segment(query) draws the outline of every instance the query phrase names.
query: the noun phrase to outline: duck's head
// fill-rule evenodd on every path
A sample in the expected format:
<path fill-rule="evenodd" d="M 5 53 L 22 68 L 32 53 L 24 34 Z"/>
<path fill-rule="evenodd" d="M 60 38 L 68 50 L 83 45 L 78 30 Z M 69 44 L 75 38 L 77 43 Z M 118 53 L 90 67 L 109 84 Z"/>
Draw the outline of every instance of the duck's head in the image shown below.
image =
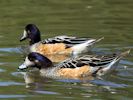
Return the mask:
<path fill-rule="evenodd" d="M 34 52 L 33 52 L 29 54 L 25 59 L 24 63 L 21 65 L 20 65 L 18 69 L 21 70 L 29 68 L 29 67 L 34 68 L 42 69 L 43 68 L 48 68 L 52 66 L 52 62 L 46 57 L 38 53 Z"/>
<path fill-rule="evenodd" d="M 30 45 L 31 45 L 40 41 L 40 39 L 41 41 L 40 32 L 36 25 L 32 24 L 28 24 L 28 26 L 27 24 L 24 30 L 23 35 L 20 40 L 21 41 L 28 39 L 29 39 Z"/>

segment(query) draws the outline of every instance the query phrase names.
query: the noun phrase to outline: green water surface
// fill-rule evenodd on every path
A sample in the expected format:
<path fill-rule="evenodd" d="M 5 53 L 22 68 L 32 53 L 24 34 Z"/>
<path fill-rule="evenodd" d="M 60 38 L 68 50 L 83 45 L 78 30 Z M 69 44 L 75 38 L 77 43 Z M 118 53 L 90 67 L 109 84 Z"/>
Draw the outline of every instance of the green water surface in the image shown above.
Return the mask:
<path fill-rule="evenodd" d="M 42 79 L 38 81 L 31 87 L 27 87 L 24 79 L 22 74 L 17 71 L 18 66 L 23 62 L 23 56 L 19 49 L 23 45 L 28 45 L 28 42 L 19 43 L 19 40 L 22 33 L 26 24 L 32 23 L 36 24 L 40 29 L 42 33 L 41 36 L 43 39 L 59 35 L 65 35 L 83 37 L 91 37 L 96 38 L 105 37 L 105 39 L 98 43 L 92 50 L 93 52 L 106 54 L 114 52 L 119 52 L 127 50 L 133 48 L 133 0 L 0 0 L 0 99 L 11 100 L 132 100 L 133 86 L 133 50 L 125 59 L 121 60 L 118 66 L 117 71 L 113 73 L 107 77 L 106 76 L 101 79 L 96 79 L 92 81 L 82 82 L 78 80 L 60 80 Z"/>

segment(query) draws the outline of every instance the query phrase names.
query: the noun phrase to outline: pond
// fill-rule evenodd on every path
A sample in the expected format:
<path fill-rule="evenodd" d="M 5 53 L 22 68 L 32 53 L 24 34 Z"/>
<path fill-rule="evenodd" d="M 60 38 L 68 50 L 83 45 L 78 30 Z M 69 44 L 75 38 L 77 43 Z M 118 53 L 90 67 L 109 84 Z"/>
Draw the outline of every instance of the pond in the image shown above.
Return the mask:
<path fill-rule="evenodd" d="M 30 23 L 33 23 L 37 25 L 42 33 L 41 34 L 42 39 L 53 37 L 59 35 L 65 35 L 83 37 L 88 37 L 97 38 L 104 37 L 105 39 L 96 44 L 92 50 L 92 52 L 99 54 L 109 54 L 115 52 L 120 52 L 128 50 L 133 48 L 133 0 L 0 0 L 0 99 L 20 100 L 67 100 L 67 99 L 74 100 L 85 100 L 89 99 L 94 100 L 108 100 L 106 99 L 115 100 L 132 100 L 133 86 L 133 52 L 131 49 L 130 55 L 121 60 L 118 66 L 117 70 L 109 75 L 102 77 L 102 79 L 98 79 L 90 80 L 83 82 L 79 80 L 66 80 L 44 79 L 39 79 L 35 80 L 34 84 L 30 84 L 29 86 L 25 83 L 24 76 L 27 73 L 21 73 L 17 71 L 18 66 L 22 63 L 24 58 L 22 53 L 20 50 L 21 46 L 28 45 L 28 42 L 19 43 L 19 40 L 25 26 Z M 26 76 L 28 77 L 32 77 L 32 73 Z"/>

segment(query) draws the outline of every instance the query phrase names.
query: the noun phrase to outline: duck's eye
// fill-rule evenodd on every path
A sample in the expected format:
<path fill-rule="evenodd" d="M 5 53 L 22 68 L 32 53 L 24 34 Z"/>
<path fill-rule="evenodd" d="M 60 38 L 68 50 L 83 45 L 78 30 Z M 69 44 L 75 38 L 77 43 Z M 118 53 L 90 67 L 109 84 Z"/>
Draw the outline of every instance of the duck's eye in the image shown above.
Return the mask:
<path fill-rule="evenodd" d="M 30 30 L 27 30 L 27 34 L 29 35 L 31 33 Z"/>
<path fill-rule="evenodd" d="M 34 61 L 34 58 L 27 58 L 31 61 Z"/>

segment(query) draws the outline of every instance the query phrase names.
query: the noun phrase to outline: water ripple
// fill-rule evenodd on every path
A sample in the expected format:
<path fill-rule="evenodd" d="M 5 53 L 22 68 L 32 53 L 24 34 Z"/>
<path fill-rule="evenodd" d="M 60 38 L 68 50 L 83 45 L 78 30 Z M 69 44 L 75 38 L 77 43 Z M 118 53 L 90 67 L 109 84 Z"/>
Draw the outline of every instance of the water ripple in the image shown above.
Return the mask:
<path fill-rule="evenodd" d="M 13 52 L 20 53 L 20 52 L 19 48 L 15 47 L 16 48 L 0 48 L 0 52 L 11 52 L 9 53 Z"/>
<path fill-rule="evenodd" d="M 7 70 L 1 69 L 0 68 L 0 72 L 5 72 Z"/>
<path fill-rule="evenodd" d="M 133 62 L 125 60 L 120 60 L 120 63 L 123 64 L 129 65 L 133 65 Z"/>
<path fill-rule="evenodd" d="M 25 72 L 12 72 L 11 75 L 17 77 L 23 77 L 25 74 Z"/>
<path fill-rule="evenodd" d="M 37 91 L 33 91 L 40 94 L 56 94 L 56 95 L 60 93 L 48 91 L 36 90 Z"/>
<path fill-rule="evenodd" d="M 91 82 L 95 84 L 104 86 L 108 86 L 116 88 L 120 88 L 127 87 L 129 85 L 123 84 L 119 84 L 107 81 L 101 80 L 92 80 Z"/>
<path fill-rule="evenodd" d="M 23 98 L 23 97 L 28 97 L 26 95 L 0 95 L 0 98 L 6 99 L 5 98 Z M 29 97 L 29 96 L 28 96 Z"/>
<path fill-rule="evenodd" d="M 18 85 L 24 85 L 26 84 L 15 82 L 0 82 L 0 86 L 5 86 Z"/>

